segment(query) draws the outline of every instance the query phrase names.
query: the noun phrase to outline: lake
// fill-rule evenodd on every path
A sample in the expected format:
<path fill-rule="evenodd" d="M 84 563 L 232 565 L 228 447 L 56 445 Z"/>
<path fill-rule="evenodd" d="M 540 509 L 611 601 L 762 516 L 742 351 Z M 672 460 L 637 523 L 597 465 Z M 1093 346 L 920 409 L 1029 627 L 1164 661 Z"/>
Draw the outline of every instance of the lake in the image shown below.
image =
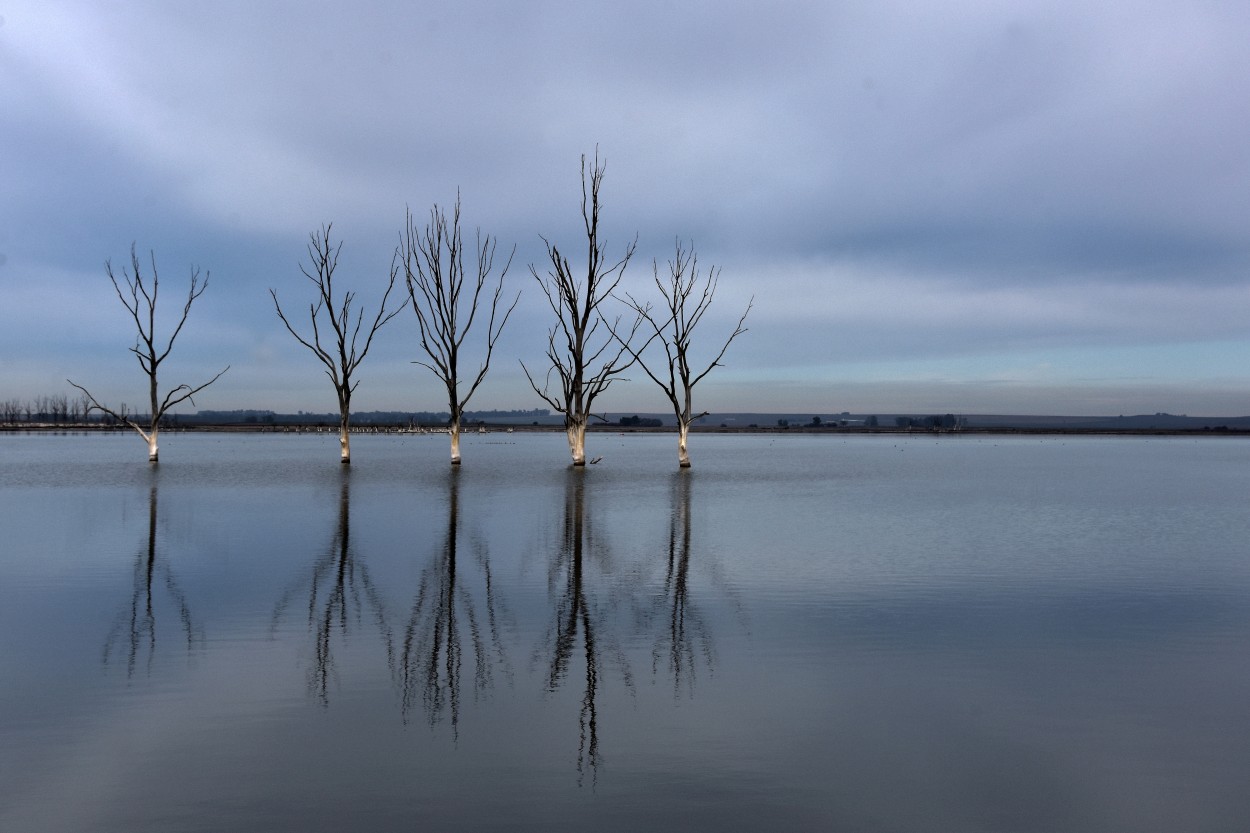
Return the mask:
<path fill-rule="evenodd" d="M 184 434 L 164 434 L 158 467 L 135 435 L 0 435 L 0 831 L 683 830 L 994 831 L 1245 831 L 1250 811 L 1250 439 L 1227 438 L 693 435 L 693 470 L 678 471 L 674 435 L 590 434 L 586 450 L 602 463 L 573 471 L 562 434 L 468 434 L 461 469 L 450 470 L 446 436 L 354 436 L 351 470 L 341 467 L 334 435 Z"/>

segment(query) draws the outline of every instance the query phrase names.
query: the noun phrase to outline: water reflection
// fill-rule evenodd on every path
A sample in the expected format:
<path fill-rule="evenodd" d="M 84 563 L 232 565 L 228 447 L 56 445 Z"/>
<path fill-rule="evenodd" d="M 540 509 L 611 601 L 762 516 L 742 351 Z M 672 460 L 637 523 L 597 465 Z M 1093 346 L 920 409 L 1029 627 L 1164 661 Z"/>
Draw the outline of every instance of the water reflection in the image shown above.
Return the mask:
<path fill-rule="evenodd" d="M 106 667 L 120 653 L 124 653 L 128 678 L 132 676 L 146 653 L 145 668 L 150 672 L 157 648 L 159 588 L 163 588 L 177 615 L 188 652 L 192 652 L 197 642 L 203 647 L 204 635 L 194 622 L 186 596 L 178 583 L 166 558 L 159 556 L 157 544 L 158 510 L 158 490 L 157 473 L 153 470 L 148 499 L 148 524 L 146 545 L 140 545 L 135 558 L 131 596 L 106 638 L 102 658 Z"/>
<path fill-rule="evenodd" d="M 473 557 L 467 567 L 476 567 L 484 587 L 480 605 L 458 560 L 461 535 L 459 510 L 460 490 L 460 468 L 454 466 L 447 474 L 447 520 L 441 545 L 422 573 L 403 636 L 400 657 L 401 706 L 405 721 L 418 702 L 432 727 L 448 715 L 454 736 L 458 735 L 465 647 L 467 643 L 473 664 L 472 691 L 478 696 L 492 687 L 496 669 L 510 675 L 506 653 L 500 634 L 500 605 L 497 601 L 486 542 L 472 537 L 468 542 Z"/>
<path fill-rule="evenodd" d="M 313 663 L 309 670 L 307 682 L 309 692 L 325 705 L 329 703 L 329 683 L 332 678 L 337 681 L 337 669 L 333 652 L 336 633 L 342 641 L 347 639 L 350 628 L 361 624 L 367 609 L 385 644 L 389 665 L 393 657 L 393 643 L 390 628 L 386 620 L 386 606 L 363 561 L 357 557 L 350 540 L 350 468 L 341 472 L 337 522 L 325 551 L 315 562 L 306 580 L 288 589 L 275 607 L 272 618 L 272 629 L 276 632 L 298 592 L 307 593 L 307 631 L 313 638 Z"/>
<path fill-rule="evenodd" d="M 663 661 L 673 677 L 674 695 L 681 695 L 683 688 L 692 696 L 696 673 L 700 660 L 712 671 L 714 664 L 714 647 L 710 630 L 697 605 L 691 601 L 689 577 L 692 549 L 691 485 L 693 473 L 690 469 L 679 469 L 673 476 L 671 494 L 671 510 L 665 575 L 661 594 L 657 600 L 658 618 L 661 624 L 652 649 L 652 672 L 656 676 Z"/>
<path fill-rule="evenodd" d="M 572 667 L 580 658 L 584 671 L 584 686 L 579 714 L 578 783 L 582 785 L 587 769 L 595 782 L 600 761 L 598 737 L 598 694 L 606 657 L 616 665 L 626 687 L 633 690 L 632 675 L 623 652 L 611 636 L 605 614 L 605 606 L 594 595 L 594 584 L 587 581 L 587 569 L 596 562 L 602 569 L 607 561 L 605 545 L 596 540 L 588 514 L 585 469 L 571 466 L 566 475 L 562 533 L 559 549 L 553 554 L 548 573 L 548 587 L 554 598 L 554 617 L 545 637 L 543 650 L 548 658 L 547 690 L 556 692 L 572 674 Z"/>

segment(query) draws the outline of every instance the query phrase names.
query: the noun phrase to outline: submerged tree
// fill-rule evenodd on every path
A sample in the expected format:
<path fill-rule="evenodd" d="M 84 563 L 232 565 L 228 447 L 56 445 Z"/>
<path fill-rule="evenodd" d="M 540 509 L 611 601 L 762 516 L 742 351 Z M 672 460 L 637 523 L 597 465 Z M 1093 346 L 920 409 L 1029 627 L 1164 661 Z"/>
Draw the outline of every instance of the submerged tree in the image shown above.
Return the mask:
<path fill-rule="evenodd" d="M 158 430 L 160 422 L 169 409 L 185 401 L 193 401 L 192 397 L 216 381 L 228 370 L 229 365 L 206 382 L 195 387 L 183 383 L 160 396 L 158 384 L 158 369 L 169 355 L 176 339 L 185 324 L 193 303 L 208 287 L 208 273 L 201 283 L 199 267 L 192 267 L 190 287 L 181 313 L 171 333 L 162 345 L 156 331 L 156 315 L 159 281 L 154 252 L 150 253 L 152 271 L 150 283 L 143 277 L 135 245 L 131 246 L 131 270 L 123 267 L 121 282 L 114 272 L 111 261 L 106 261 L 106 272 L 119 298 L 132 318 L 137 330 L 136 343 L 130 349 L 148 378 L 150 406 L 147 425 L 139 425 L 137 413 L 132 419 L 123 406 L 118 412 L 103 405 L 84 387 L 70 380 L 66 381 L 81 392 L 89 402 L 88 410 L 98 410 L 136 430 L 147 443 L 150 462 L 158 462 Z"/>
<path fill-rule="evenodd" d="M 489 316 L 485 336 L 485 356 L 462 396 L 460 388 L 461 349 L 483 302 L 483 292 L 493 269 L 496 241 L 478 231 L 474 251 L 476 255 L 476 277 L 465 292 L 465 257 L 460 226 L 460 202 L 458 198 L 450 221 L 437 204 L 431 209 L 429 222 L 422 231 L 408 212 L 405 229 L 393 260 L 392 282 L 402 265 L 409 297 L 418 322 L 422 348 L 430 360 L 414 362 L 433 372 L 445 385 L 450 413 L 449 426 L 452 465 L 461 463 L 459 443 L 462 416 L 469 401 L 486 376 L 496 341 L 519 299 L 519 293 L 505 310 L 500 304 L 503 282 L 513 257 L 510 253 L 489 296 Z"/>
<path fill-rule="evenodd" d="M 691 466 L 687 445 L 690 424 L 709 412 L 694 413 L 693 408 L 693 388 L 716 367 L 735 338 L 745 332 L 744 322 L 753 304 L 752 297 L 733 330 L 707 365 L 691 366 L 690 350 L 693 333 L 712 303 L 718 284 L 719 270 L 713 267 L 700 279 L 696 253 L 684 250 L 680 242 L 676 243 L 674 260 L 669 261 L 669 276 L 661 280 L 657 262 L 653 264 L 655 283 L 663 299 L 663 305 L 659 310 L 626 294 L 626 302 L 646 323 L 644 330 L 651 334 L 647 342 L 658 341 L 664 353 L 663 360 L 645 359 L 641 352 L 629 346 L 629 338 L 617 339 L 666 395 L 677 419 L 679 438 L 679 465 L 684 468 Z"/>
<path fill-rule="evenodd" d="M 310 335 L 304 336 L 294 328 L 281 307 L 275 289 L 270 291 L 279 318 L 294 338 L 313 353 L 325 366 L 325 372 L 334 385 L 339 404 L 341 463 L 350 464 L 350 449 L 349 438 L 351 397 L 359 383 L 351 378 L 364 359 L 378 330 L 396 315 L 403 306 L 398 306 L 388 312 L 387 303 L 397 278 L 393 271 L 370 327 L 363 329 L 364 308 L 353 311 L 355 291 L 346 291 L 339 299 L 335 297 L 333 279 L 342 243 L 336 246 L 331 243 L 331 223 L 312 233 L 307 248 L 311 264 L 300 264 L 301 273 L 317 288 L 317 300 L 309 304 Z"/>
<path fill-rule="evenodd" d="M 543 386 L 539 386 L 522 361 L 522 367 L 531 386 L 539 396 L 563 417 L 574 467 L 585 465 L 585 432 L 592 414 L 593 403 L 633 361 L 629 348 L 629 337 L 617 338 L 619 322 L 609 323 L 600 309 L 616 288 L 635 249 L 636 241 L 629 243 L 621 260 L 609 264 L 598 236 L 601 184 L 605 169 L 597 153 L 589 173 L 585 154 L 581 161 L 583 222 L 587 240 L 587 261 L 585 278 L 578 278 L 568 260 L 554 244 L 543 237 L 551 267 L 544 278 L 532 264 L 529 269 L 541 287 L 556 318 L 556 324 L 549 329 L 546 356 L 550 364 Z M 560 389 L 558 393 L 551 391 L 552 373 L 559 377 Z M 641 319 L 635 319 L 630 335 L 637 330 Z"/>

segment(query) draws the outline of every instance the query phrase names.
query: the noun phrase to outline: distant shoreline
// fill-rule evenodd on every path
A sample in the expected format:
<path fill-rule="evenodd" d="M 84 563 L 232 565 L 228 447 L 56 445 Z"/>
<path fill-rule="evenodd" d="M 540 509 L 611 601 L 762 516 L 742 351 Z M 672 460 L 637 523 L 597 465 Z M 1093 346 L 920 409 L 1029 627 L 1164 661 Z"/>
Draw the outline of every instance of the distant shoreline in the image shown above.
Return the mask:
<path fill-rule="evenodd" d="M 718 425 L 714 426 L 691 426 L 691 434 L 736 434 L 856 436 L 884 435 L 890 436 L 1139 436 L 1230 437 L 1250 437 L 1250 428 L 1220 425 L 1189 428 L 1140 428 L 1005 426 L 969 426 L 954 428 L 876 426 L 816 426 L 808 425 L 739 427 Z M 202 425 L 182 424 L 162 427 L 160 433 L 337 434 L 338 425 L 268 425 L 251 423 Z M 134 430 L 125 425 L 35 423 L 0 425 L 0 434 L 96 434 L 127 433 Z M 462 436 L 484 433 L 563 433 L 562 425 L 546 425 L 491 423 L 482 430 L 476 425 L 462 427 Z M 437 427 L 415 428 L 369 425 L 352 426 L 352 434 L 415 435 L 446 433 L 446 429 Z M 675 426 L 649 427 L 622 426 L 609 423 L 592 425 L 588 430 L 594 433 L 627 434 L 676 434 Z"/>

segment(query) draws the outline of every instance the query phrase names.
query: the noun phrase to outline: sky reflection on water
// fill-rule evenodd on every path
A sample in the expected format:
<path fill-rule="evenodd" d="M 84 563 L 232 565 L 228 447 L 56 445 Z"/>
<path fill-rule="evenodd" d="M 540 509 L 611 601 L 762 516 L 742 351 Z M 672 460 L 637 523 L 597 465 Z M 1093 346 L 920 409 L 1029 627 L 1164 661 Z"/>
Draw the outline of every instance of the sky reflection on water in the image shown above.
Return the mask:
<path fill-rule="evenodd" d="M 694 470 L 675 470 L 669 437 L 592 435 L 604 463 L 578 472 L 563 465 L 561 437 L 468 438 L 462 471 L 448 471 L 439 442 L 362 436 L 349 472 L 314 438 L 171 435 L 159 469 L 137 461 L 131 438 L 0 436 L 4 513 L 0 578 L 11 593 L 0 613 L 0 830 L 411 829 L 541 829 L 592 823 L 596 828 L 953 830 L 1235 830 L 1250 811 L 1243 784 L 1250 778 L 1250 565 L 1245 557 L 1250 444 L 1239 440 L 1128 439 L 1026 440 L 696 436 Z"/>

